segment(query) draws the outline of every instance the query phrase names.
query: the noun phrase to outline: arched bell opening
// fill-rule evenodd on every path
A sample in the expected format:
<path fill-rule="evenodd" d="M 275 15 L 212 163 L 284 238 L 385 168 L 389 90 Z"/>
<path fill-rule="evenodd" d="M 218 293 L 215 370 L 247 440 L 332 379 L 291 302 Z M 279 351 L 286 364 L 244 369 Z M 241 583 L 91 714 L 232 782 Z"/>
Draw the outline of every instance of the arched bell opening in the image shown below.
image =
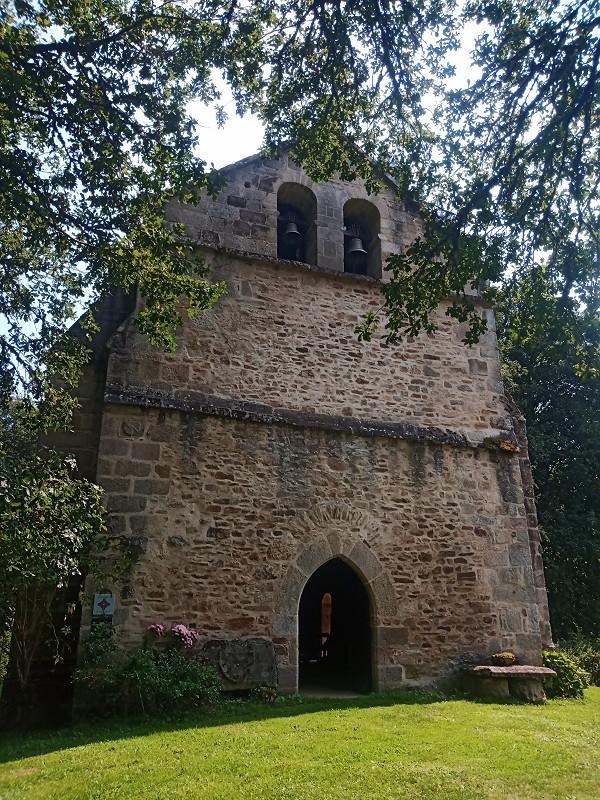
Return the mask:
<path fill-rule="evenodd" d="M 316 225 L 316 199 L 311 190 L 301 184 L 285 183 L 279 187 L 277 199 L 278 216 L 277 227 L 277 258 L 302 262 L 315 265 L 317 252 Z"/>
<path fill-rule="evenodd" d="M 334 558 L 319 567 L 308 580 L 300 598 L 298 623 L 299 645 L 299 690 L 337 690 L 359 692 L 369 692 L 373 687 L 372 657 L 371 601 L 367 590 L 358 574 L 342 559 Z"/>
<path fill-rule="evenodd" d="M 360 199 L 351 199 L 346 202 L 343 212 L 344 222 L 344 271 L 349 273 L 367 275 L 377 278 L 381 277 L 380 217 L 378 209 L 370 202 Z"/>

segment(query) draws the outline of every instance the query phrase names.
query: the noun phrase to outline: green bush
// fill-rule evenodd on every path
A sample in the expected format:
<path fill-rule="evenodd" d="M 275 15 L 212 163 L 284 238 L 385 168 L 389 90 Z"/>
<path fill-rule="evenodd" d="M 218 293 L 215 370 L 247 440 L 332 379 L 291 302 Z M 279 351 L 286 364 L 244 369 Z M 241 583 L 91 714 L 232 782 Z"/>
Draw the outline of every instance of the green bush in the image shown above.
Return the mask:
<path fill-rule="evenodd" d="M 169 710 L 182 710 L 192 707 L 214 704 L 220 697 L 221 683 L 214 667 L 202 663 L 180 651 L 172 650 L 164 652 L 140 649 L 131 654 L 121 669 L 120 678 L 125 690 L 126 706 L 133 711 L 150 712 L 159 712 Z"/>
<path fill-rule="evenodd" d="M 544 665 L 552 669 L 557 673 L 555 677 L 550 677 L 544 681 L 545 690 L 548 697 L 553 698 L 559 697 L 566 698 L 581 698 L 585 688 L 589 687 L 589 674 L 579 666 L 566 652 L 559 650 L 543 650 Z"/>
<path fill-rule="evenodd" d="M 88 636 L 81 644 L 80 653 L 81 664 L 87 667 L 95 667 L 106 666 L 114 656 L 116 651 L 115 640 L 115 630 L 111 624 L 97 624 L 92 627 Z"/>
<path fill-rule="evenodd" d="M 562 651 L 568 654 L 577 664 L 581 668 L 589 673 L 590 681 L 593 685 L 600 686 L 600 638 L 589 638 L 579 635 L 561 644 Z"/>
<path fill-rule="evenodd" d="M 122 714 L 175 712 L 218 702 L 221 693 L 222 685 L 215 669 L 175 646 L 170 649 L 160 649 L 144 647 L 128 652 L 121 652 L 115 647 L 113 628 L 105 625 L 98 625 L 91 628 L 90 635 L 82 647 L 81 667 L 75 672 L 75 680 L 80 689 L 80 705 L 90 711 L 105 714 Z"/>

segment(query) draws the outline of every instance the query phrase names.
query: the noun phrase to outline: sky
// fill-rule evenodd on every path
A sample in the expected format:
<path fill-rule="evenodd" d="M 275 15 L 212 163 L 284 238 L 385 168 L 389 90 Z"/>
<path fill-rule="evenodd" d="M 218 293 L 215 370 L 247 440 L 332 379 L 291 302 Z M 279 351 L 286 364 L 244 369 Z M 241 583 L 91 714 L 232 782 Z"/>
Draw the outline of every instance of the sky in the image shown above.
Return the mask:
<path fill-rule="evenodd" d="M 225 83 L 215 78 L 222 95 L 218 103 L 223 106 L 228 116 L 225 126 L 219 130 L 216 121 L 216 111 L 214 107 L 207 106 L 198 101 L 189 104 L 190 114 L 198 120 L 198 130 L 199 144 L 195 153 L 209 165 L 213 164 L 217 169 L 257 153 L 261 148 L 263 141 L 263 127 L 258 118 L 250 114 L 240 117 L 235 114 L 235 104 Z M 476 76 L 470 61 L 470 54 L 477 34 L 481 31 L 481 27 L 469 22 L 461 31 L 461 48 L 449 56 L 456 69 L 455 78 L 449 82 L 454 87 L 463 86 L 468 79 L 474 80 Z"/>
<path fill-rule="evenodd" d="M 217 125 L 215 109 L 196 101 L 191 103 L 189 107 L 190 112 L 198 121 L 198 132 L 199 144 L 195 153 L 209 165 L 220 168 L 256 153 L 261 149 L 263 138 L 263 126 L 255 116 L 250 114 L 240 117 L 235 114 L 235 104 L 226 86 L 219 81 L 219 87 L 222 93 L 219 104 L 224 106 L 228 116 L 225 126 L 220 130 Z"/>

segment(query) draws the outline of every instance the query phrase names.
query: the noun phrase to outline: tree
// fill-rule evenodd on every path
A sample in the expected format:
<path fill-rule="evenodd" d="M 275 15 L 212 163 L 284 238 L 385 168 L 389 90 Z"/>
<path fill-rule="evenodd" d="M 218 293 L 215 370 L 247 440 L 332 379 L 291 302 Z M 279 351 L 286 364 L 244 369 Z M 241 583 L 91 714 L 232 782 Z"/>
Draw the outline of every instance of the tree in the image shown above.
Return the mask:
<path fill-rule="evenodd" d="M 195 125 L 186 108 L 189 99 L 216 100 L 212 69 L 223 72 L 241 108 L 259 111 L 268 125 L 268 141 L 274 145 L 290 135 L 302 142 L 298 151 L 314 174 L 373 172 L 371 163 L 346 142 L 355 134 L 364 145 L 380 132 L 377 112 L 392 103 L 411 143 L 419 109 L 412 95 L 423 82 L 412 50 L 423 45 L 425 34 L 445 18 L 435 0 L 422 0 L 414 7 L 408 0 L 382 12 L 376 4 L 301 4 L 271 0 L 244 4 L 211 0 L 104 0 L 30 3 L 25 0 L 1 0 L 0 43 L 2 102 L 0 106 L 0 260 L 0 401 L 8 404 L 15 392 L 32 400 L 44 425 L 64 424 L 70 408 L 68 392 L 58 390 L 47 376 L 61 372 L 67 389 L 75 383 L 85 356 L 85 345 L 65 336 L 65 325 L 83 300 L 89 305 L 112 288 L 138 285 L 146 301 L 137 323 L 155 345 L 172 346 L 180 296 L 186 296 L 190 315 L 199 313 L 219 299 L 224 287 L 210 282 L 191 244 L 174 235 L 163 220 L 164 203 L 174 195 L 193 203 L 197 187 L 215 188 L 219 179 L 194 155 Z M 393 85 L 384 93 L 379 88 L 385 74 L 393 74 Z"/>
<path fill-rule="evenodd" d="M 11 698 L 11 709 L 26 722 L 30 711 L 32 665 L 38 649 L 45 639 L 53 633 L 50 614 L 57 591 L 82 574 L 91 541 L 105 528 L 101 488 L 76 476 L 76 465 L 71 459 L 48 450 L 40 451 L 16 408 L 10 416 L 4 413 L 0 418 L 0 633 L 3 637 L 7 626 L 12 627 L 12 657 L 17 695 Z"/>
<path fill-rule="evenodd" d="M 138 286 L 146 301 L 137 323 L 153 344 L 173 347 L 182 295 L 192 316 L 211 306 L 225 290 L 208 276 L 191 243 L 164 223 L 163 206 L 172 195 L 193 203 L 199 186 L 216 189 L 219 178 L 194 156 L 196 129 L 186 107 L 191 98 L 217 102 L 212 70 L 223 73 L 240 110 L 252 109 L 264 119 L 269 149 L 291 140 L 294 154 L 315 179 L 362 176 L 373 190 L 384 172 L 395 178 L 401 198 L 419 205 L 425 224 L 423 236 L 389 263 L 392 281 L 385 285 L 382 311 L 390 343 L 433 327 L 432 312 L 449 293 L 456 299 L 448 313 L 469 323 L 466 342 L 474 342 L 486 325 L 463 289 L 500 277 L 507 268 L 518 277 L 537 274 L 541 254 L 551 266 L 553 286 L 565 304 L 573 297 L 583 300 L 599 264 L 598 199 L 600 20 L 594 0 L 471 0 L 459 8 L 452 0 L 347 0 L 343 2 L 274 0 L 241 3 L 236 0 L 65 0 L 0 0 L 0 407 L 8 408 L 17 394 L 28 407 L 31 422 L 42 428 L 67 425 L 74 401 L 70 393 L 86 357 L 85 343 L 64 333 L 79 304 L 91 305 L 111 289 Z M 471 86 L 451 91 L 447 83 L 461 26 L 475 22 L 482 26 L 473 57 L 480 74 Z M 370 313 L 358 333 L 369 338 L 380 318 Z M 540 309 L 545 305 L 536 280 L 529 287 Z"/>
<path fill-rule="evenodd" d="M 560 282 L 547 264 L 524 278 L 512 276 L 497 297 L 499 339 L 504 358 L 505 379 L 527 419 L 530 455 L 536 483 L 537 505 L 543 538 L 546 576 L 554 635 L 560 640 L 578 631 L 591 636 L 600 636 L 600 619 L 597 612 L 600 600 L 600 402 L 600 284 L 597 278 L 590 286 L 585 306 L 562 296 Z"/>
<path fill-rule="evenodd" d="M 472 0 L 461 7 L 436 0 L 346 0 L 340 3 L 261 0 L 252 4 L 211 0 L 105 0 L 34 3 L 4 0 L 0 33 L 3 103 L 0 107 L 0 166 L 3 190 L 0 206 L 2 253 L 0 383 L 5 400 L 17 390 L 34 397 L 66 398 L 49 391 L 46 372 L 60 370 L 71 384 L 83 358 L 81 347 L 64 339 L 64 323 L 82 298 L 92 301 L 111 287 L 139 285 L 147 301 L 138 323 L 155 344 L 172 346 L 179 296 L 187 295 L 190 314 L 199 313 L 217 300 L 224 288 L 210 283 L 190 244 L 174 237 L 161 218 L 165 201 L 174 194 L 193 202 L 196 186 L 215 186 L 216 179 L 193 154 L 197 134 L 186 107 L 190 98 L 216 100 L 212 69 L 223 72 L 240 110 L 253 109 L 263 118 L 269 148 L 292 140 L 295 155 L 315 178 L 363 176 L 373 188 L 384 171 L 396 178 L 401 196 L 419 203 L 427 224 L 423 238 L 390 262 L 392 280 L 383 293 L 390 341 L 432 327 L 431 313 L 441 298 L 453 292 L 457 301 L 449 313 L 471 323 L 467 341 L 475 340 L 485 325 L 462 290 L 466 285 L 497 278 L 506 268 L 530 270 L 539 249 L 552 252 L 566 296 L 588 269 L 577 259 L 582 246 L 597 247 L 597 196 L 600 21 L 594 0 Z M 481 75 L 472 86 L 452 91 L 446 86 L 460 27 L 475 21 L 483 26 L 472 58 Z M 370 315 L 360 333 L 367 338 L 378 321 Z"/>
<path fill-rule="evenodd" d="M 522 274 L 533 271 L 540 251 L 550 255 L 556 274 L 558 289 L 565 297 L 600 269 L 598 167 L 600 136 L 597 121 L 600 108 L 600 17 L 596 3 L 589 0 L 544 0 L 536 4 L 525 0 L 473 0 L 462 8 L 461 23 L 479 23 L 482 27 L 472 57 L 480 75 L 472 85 L 455 90 L 437 87 L 439 102 L 435 112 L 436 139 L 431 158 L 418 181 L 409 175 L 402 188 L 422 203 L 427 233 L 406 252 L 391 260 L 392 282 L 384 288 L 384 305 L 389 342 L 433 328 L 430 316 L 442 297 L 453 294 L 456 302 L 448 314 L 470 324 L 466 342 L 474 342 L 486 325 L 464 294 L 464 286 L 478 287 L 485 281 L 496 281 L 508 270 Z M 377 315 L 370 314 L 360 331 L 367 339 L 378 324 Z"/>

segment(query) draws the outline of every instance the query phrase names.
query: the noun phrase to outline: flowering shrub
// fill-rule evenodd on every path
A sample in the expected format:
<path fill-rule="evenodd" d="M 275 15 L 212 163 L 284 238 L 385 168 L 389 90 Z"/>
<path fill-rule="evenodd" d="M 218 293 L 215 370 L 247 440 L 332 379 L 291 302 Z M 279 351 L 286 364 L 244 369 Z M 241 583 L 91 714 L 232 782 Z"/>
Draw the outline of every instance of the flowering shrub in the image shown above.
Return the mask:
<path fill-rule="evenodd" d="M 148 632 L 157 636 L 162 636 L 165 632 L 165 626 L 159 623 L 155 623 L 147 627 L 147 632 Z"/>
<path fill-rule="evenodd" d="M 171 628 L 171 634 L 175 640 L 179 642 L 183 647 L 185 649 L 190 649 L 199 640 L 199 635 L 195 630 L 187 628 L 184 624 L 177 624 Z"/>
<path fill-rule="evenodd" d="M 173 647 L 186 650 L 190 650 L 199 639 L 199 635 L 196 631 L 181 624 L 175 624 L 169 630 L 163 625 L 159 623 L 155 623 L 147 627 L 145 641 L 146 645 L 152 647 L 162 649 L 166 649 Z"/>
<path fill-rule="evenodd" d="M 183 711 L 190 708 L 213 704 L 219 700 L 221 689 L 221 682 L 214 667 L 200 662 L 178 650 L 154 651 L 140 649 L 130 654 L 121 671 L 122 702 L 129 712 L 154 713 L 168 711 Z"/>
<path fill-rule="evenodd" d="M 191 656 L 190 649 L 199 638 L 197 633 L 183 625 L 175 625 L 169 630 L 157 623 L 148 627 L 144 647 L 125 653 L 114 647 L 114 629 L 107 625 L 94 626 L 82 648 L 82 664 L 75 674 L 75 680 L 80 688 L 80 703 L 89 710 L 104 714 L 117 713 L 159 713 L 165 711 L 177 711 L 214 703 L 219 699 L 222 683 L 214 667 Z"/>

